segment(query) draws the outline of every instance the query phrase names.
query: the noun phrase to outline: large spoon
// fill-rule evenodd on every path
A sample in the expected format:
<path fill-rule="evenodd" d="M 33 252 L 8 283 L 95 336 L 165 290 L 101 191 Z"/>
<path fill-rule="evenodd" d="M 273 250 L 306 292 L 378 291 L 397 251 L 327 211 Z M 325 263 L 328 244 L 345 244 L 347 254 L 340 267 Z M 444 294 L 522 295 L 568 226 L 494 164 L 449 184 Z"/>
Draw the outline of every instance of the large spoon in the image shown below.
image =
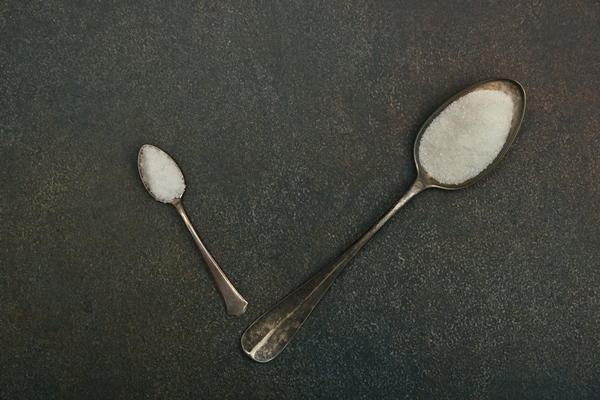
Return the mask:
<path fill-rule="evenodd" d="M 291 340 L 339 274 L 365 244 L 385 225 L 388 220 L 415 195 L 428 188 L 437 188 L 449 190 L 462 189 L 478 181 L 490 172 L 499 162 L 507 152 L 515 137 L 520 126 L 525 111 L 525 91 L 518 82 L 508 79 L 493 79 L 480 82 L 458 93 L 443 104 L 426 120 L 417 135 L 414 147 L 414 157 L 417 169 L 417 178 L 407 192 L 372 226 L 353 244 L 336 259 L 305 283 L 274 306 L 259 318 L 246 330 L 241 339 L 242 348 L 249 357 L 258 362 L 268 362 L 278 356 Z M 483 164 L 479 152 L 472 149 L 473 142 L 457 146 L 458 154 L 464 150 L 467 154 L 457 158 L 443 153 L 454 148 L 456 144 L 444 142 L 446 138 L 438 136 L 444 131 L 434 127 L 426 136 L 429 142 L 439 140 L 438 146 L 434 143 L 425 143 L 429 154 L 425 154 L 420 151 L 424 134 L 440 114 L 447 110 L 442 119 L 448 120 L 455 127 L 463 124 L 466 132 L 473 127 L 484 126 L 492 130 L 502 130 L 501 126 L 505 124 L 505 136 L 495 140 L 496 147 L 483 143 L 478 143 L 486 148 L 491 146 L 493 152 Z M 476 105 L 477 115 L 465 115 L 464 109 L 479 96 L 490 97 L 500 97 L 502 101 L 498 106 L 508 112 L 508 117 L 500 120 L 495 116 L 494 103 L 490 104 Z M 462 158 L 472 156 L 475 169 L 470 175 L 466 173 L 452 174 L 453 169 L 465 162 Z M 424 168 L 422 157 L 425 157 L 435 175 Z M 447 160 L 453 165 L 439 165 L 440 160 Z M 466 138 L 456 137 L 458 143 Z M 477 133 L 470 132 L 477 137 Z"/>
<path fill-rule="evenodd" d="M 185 188 L 185 184 L 183 175 L 177 164 L 167 153 L 155 146 L 146 144 L 140 148 L 138 156 L 138 168 L 141 179 L 146 189 L 157 201 L 172 204 L 180 215 L 193 238 L 218 289 L 225 303 L 228 315 L 238 316 L 244 313 L 248 303 L 238 292 L 223 272 L 200 239 L 192 225 L 182 205 L 182 198 Z"/>

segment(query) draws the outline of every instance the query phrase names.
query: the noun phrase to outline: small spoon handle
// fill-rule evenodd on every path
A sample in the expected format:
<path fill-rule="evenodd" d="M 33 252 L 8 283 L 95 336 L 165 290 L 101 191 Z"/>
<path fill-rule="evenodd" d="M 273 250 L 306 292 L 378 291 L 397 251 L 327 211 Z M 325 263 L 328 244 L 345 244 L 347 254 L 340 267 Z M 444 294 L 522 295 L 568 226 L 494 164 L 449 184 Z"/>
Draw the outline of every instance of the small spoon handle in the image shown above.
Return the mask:
<path fill-rule="evenodd" d="M 241 316 L 246 310 L 248 303 L 239 293 L 231 283 L 214 259 L 210 254 L 200 239 L 192 225 L 182 205 L 181 199 L 177 199 L 172 203 L 183 220 L 194 240 L 206 264 L 225 303 L 228 315 Z"/>
<path fill-rule="evenodd" d="M 292 339 L 307 318 L 344 268 L 358 252 L 385 224 L 393 215 L 413 197 L 427 187 L 423 181 L 417 178 L 406 194 L 355 242 L 335 260 L 328 265 L 301 286 L 270 309 L 260 317 L 246 330 L 241 339 L 241 344 L 244 351 L 249 357 L 258 362 L 268 362 L 278 356 Z"/>

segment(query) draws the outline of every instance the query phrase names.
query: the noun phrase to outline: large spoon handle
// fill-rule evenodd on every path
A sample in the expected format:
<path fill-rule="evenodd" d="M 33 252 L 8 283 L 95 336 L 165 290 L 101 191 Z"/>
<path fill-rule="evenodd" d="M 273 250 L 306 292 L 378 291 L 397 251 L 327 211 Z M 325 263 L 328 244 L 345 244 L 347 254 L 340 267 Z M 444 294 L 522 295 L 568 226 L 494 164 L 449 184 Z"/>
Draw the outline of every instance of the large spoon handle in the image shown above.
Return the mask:
<path fill-rule="evenodd" d="M 172 203 L 180 215 L 193 238 L 220 293 L 225 303 L 227 312 L 230 315 L 238 316 L 243 314 L 246 310 L 248 303 L 239 293 L 231 283 L 214 259 L 210 254 L 200 239 L 192 225 L 182 205 L 181 199 L 177 199 Z"/>
<path fill-rule="evenodd" d="M 328 265 L 301 286 L 270 309 L 260 317 L 246 330 L 241 339 L 241 344 L 244 351 L 249 357 L 258 362 L 268 362 L 278 356 L 292 339 L 339 274 L 358 252 L 385 224 L 393 215 L 413 197 L 427 187 L 423 180 L 417 179 L 403 197 L 391 208 L 354 243 L 335 260 Z"/>

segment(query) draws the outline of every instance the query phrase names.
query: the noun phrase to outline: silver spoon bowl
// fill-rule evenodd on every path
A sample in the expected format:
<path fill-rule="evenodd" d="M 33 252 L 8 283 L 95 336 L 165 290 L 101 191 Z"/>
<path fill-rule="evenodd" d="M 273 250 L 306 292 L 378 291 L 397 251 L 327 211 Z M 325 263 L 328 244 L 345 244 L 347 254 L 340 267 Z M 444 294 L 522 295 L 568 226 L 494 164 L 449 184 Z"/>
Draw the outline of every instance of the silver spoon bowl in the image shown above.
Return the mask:
<path fill-rule="evenodd" d="M 149 183 L 148 171 L 146 171 L 142 165 L 142 160 L 144 152 L 152 149 L 161 153 L 163 157 L 167 157 L 172 163 L 171 167 L 176 168 L 183 180 L 183 175 L 175 162 L 167 153 L 155 146 L 147 144 L 141 147 L 138 156 L 138 169 L 142 182 L 149 193 L 158 201 L 172 204 L 180 215 L 193 238 L 216 285 L 223 299 L 228 314 L 236 316 L 242 315 L 246 310 L 248 303 L 239 293 L 231 283 L 209 252 L 199 237 L 191 223 L 183 207 L 182 200 L 183 193 L 185 188 L 184 183 L 179 193 L 174 194 L 172 198 L 165 199 L 156 195 Z"/>
<path fill-rule="evenodd" d="M 524 116 L 526 98 L 524 89 L 518 82 L 508 79 L 492 79 L 477 83 L 460 92 L 441 105 L 424 123 L 417 135 L 414 147 L 414 157 L 417 170 L 417 178 L 407 192 L 373 225 L 354 243 L 336 259 L 305 283 L 274 306 L 259 318 L 246 330 L 241 339 L 242 350 L 253 360 L 264 363 L 270 361 L 279 355 L 292 339 L 339 274 L 358 252 L 412 197 L 426 189 L 437 188 L 448 190 L 457 190 L 470 186 L 481 179 L 497 166 L 508 150 L 515 138 Z M 503 147 L 496 157 L 485 169 L 475 176 L 459 184 L 442 184 L 435 179 L 421 166 L 419 158 L 419 149 L 421 137 L 433 120 L 451 104 L 467 94 L 482 89 L 502 91 L 509 96 L 513 102 L 513 113 L 509 132 Z"/>

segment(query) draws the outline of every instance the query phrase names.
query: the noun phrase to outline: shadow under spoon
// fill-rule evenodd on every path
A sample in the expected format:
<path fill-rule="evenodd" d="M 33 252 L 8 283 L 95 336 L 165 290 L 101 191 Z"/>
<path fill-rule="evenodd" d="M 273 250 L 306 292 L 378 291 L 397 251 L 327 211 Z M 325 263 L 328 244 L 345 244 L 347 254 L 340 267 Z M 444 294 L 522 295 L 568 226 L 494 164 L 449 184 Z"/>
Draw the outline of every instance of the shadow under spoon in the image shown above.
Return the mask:
<path fill-rule="evenodd" d="M 248 356 L 258 362 L 268 362 L 278 356 L 289 343 L 339 274 L 365 244 L 413 197 L 425 189 L 434 188 L 457 190 L 471 185 L 487 175 L 502 159 L 511 145 L 520 127 L 525 109 L 525 91 L 518 82 L 508 79 L 491 79 L 474 84 L 449 99 L 429 117 L 418 132 L 414 146 L 414 157 L 417 170 L 417 178 L 407 192 L 373 225 L 355 242 L 336 259 L 309 280 L 262 315 L 246 330 L 241 339 L 241 346 Z M 489 130 L 490 134 L 474 131 L 478 129 Z M 458 132 L 451 138 L 452 132 Z M 477 111 L 469 114 L 469 110 Z"/>
<path fill-rule="evenodd" d="M 158 201 L 173 205 L 183 220 L 188 230 L 192 236 L 223 299 L 228 315 L 241 316 L 246 310 L 248 303 L 239 293 L 231 283 L 202 242 L 192 225 L 183 207 L 182 198 L 185 188 L 183 174 L 173 159 L 166 152 L 155 146 L 146 144 L 140 148 L 138 156 L 138 168 L 142 182 L 149 193 Z"/>

